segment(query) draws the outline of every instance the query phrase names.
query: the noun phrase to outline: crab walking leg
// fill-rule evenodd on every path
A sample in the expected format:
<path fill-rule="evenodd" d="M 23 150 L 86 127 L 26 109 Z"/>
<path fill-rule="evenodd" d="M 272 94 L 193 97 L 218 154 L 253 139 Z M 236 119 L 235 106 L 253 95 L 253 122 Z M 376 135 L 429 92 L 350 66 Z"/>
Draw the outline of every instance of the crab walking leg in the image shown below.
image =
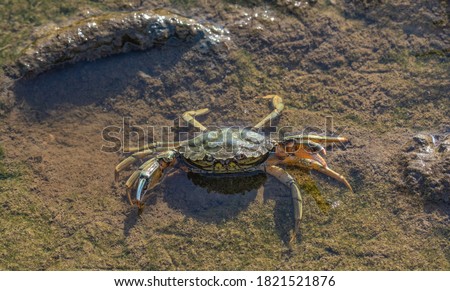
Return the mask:
<path fill-rule="evenodd" d="M 172 149 L 179 146 L 181 142 L 155 142 L 157 143 L 152 143 L 139 147 L 134 147 L 126 148 L 122 151 L 125 153 L 132 153 L 144 151 L 150 149 L 151 149 L 156 152 L 168 150 Z"/>
<path fill-rule="evenodd" d="M 188 111 L 183 114 L 182 117 L 184 120 L 202 131 L 206 131 L 204 130 L 208 129 L 195 119 L 196 116 L 198 116 L 206 114 L 209 112 L 209 109 L 205 108 L 203 109 L 201 109 L 193 111 Z"/>
<path fill-rule="evenodd" d="M 353 192 L 352 188 L 348 181 L 347 181 L 345 177 L 329 168 L 325 165 L 323 165 L 317 161 L 315 160 L 305 158 L 299 159 L 295 157 L 289 157 L 282 161 L 283 164 L 295 166 L 300 166 L 305 167 L 309 169 L 315 170 L 324 174 L 344 184 L 349 190 Z"/>
<path fill-rule="evenodd" d="M 293 134 L 295 135 L 290 135 L 284 136 L 283 140 L 296 140 L 300 142 L 300 141 L 307 142 L 319 143 L 324 145 L 328 145 L 336 143 L 344 143 L 348 142 L 348 138 L 337 136 L 339 137 L 323 136 L 309 134 L 305 135 L 301 134 Z"/>
<path fill-rule="evenodd" d="M 281 111 L 284 109 L 284 105 L 283 101 L 281 97 L 277 95 L 268 95 L 260 98 L 268 99 L 271 98 L 274 109 L 274 110 L 257 124 L 251 129 L 255 130 L 260 129 L 266 123 L 270 120 L 275 118 L 280 115 Z"/>
<path fill-rule="evenodd" d="M 131 176 L 130 176 L 125 185 L 126 185 L 127 191 L 126 189 L 127 196 L 131 205 L 133 205 L 133 202 L 131 196 L 132 189 L 136 186 L 141 170 L 135 170 Z"/>
<path fill-rule="evenodd" d="M 299 228 L 299 227 L 302 216 L 302 198 L 300 190 L 298 185 L 294 178 L 283 169 L 277 166 L 268 166 L 265 170 L 266 172 L 274 177 L 285 185 L 290 188 L 294 206 L 295 224 L 294 235 Z"/>
<path fill-rule="evenodd" d="M 150 149 L 135 153 L 128 157 L 118 164 L 115 168 L 115 181 L 117 182 L 119 177 L 119 173 L 138 160 L 146 157 L 152 154 L 154 151 Z"/>

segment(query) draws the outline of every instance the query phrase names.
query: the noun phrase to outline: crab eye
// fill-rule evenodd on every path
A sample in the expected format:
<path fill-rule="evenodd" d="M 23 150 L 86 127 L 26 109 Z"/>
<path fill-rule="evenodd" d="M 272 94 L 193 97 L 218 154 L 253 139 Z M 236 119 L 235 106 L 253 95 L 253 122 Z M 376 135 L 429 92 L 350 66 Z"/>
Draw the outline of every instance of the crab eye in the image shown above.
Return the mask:
<path fill-rule="evenodd" d="M 246 157 L 244 154 L 240 153 L 236 155 L 235 158 L 239 160 L 245 159 Z"/>
<path fill-rule="evenodd" d="M 211 162 L 215 159 L 210 155 L 206 155 L 205 158 L 206 161 Z"/>

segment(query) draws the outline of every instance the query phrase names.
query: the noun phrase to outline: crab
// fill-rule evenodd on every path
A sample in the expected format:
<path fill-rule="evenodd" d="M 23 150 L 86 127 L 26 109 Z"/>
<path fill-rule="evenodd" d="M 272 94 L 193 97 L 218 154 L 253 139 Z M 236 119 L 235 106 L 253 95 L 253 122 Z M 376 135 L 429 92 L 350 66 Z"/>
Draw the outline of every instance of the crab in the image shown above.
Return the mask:
<path fill-rule="evenodd" d="M 127 150 L 133 153 L 115 167 L 115 180 L 119 179 L 119 173 L 137 161 L 143 159 L 148 159 L 126 180 L 127 193 L 130 204 L 135 205 L 142 209 L 148 192 L 165 179 L 170 169 L 178 169 L 203 175 L 229 176 L 263 172 L 274 177 L 289 188 L 293 200 L 295 224 L 295 230 L 299 229 L 302 213 L 302 197 L 298 183 L 283 167 L 288 166 L 297 166 L 305 169 L 318 171 L 344 184 L 348 189 L 353 190 L 348 181 L 340 174 L 329 168 L 323 157 L 326 153 L 324 146 L 336 143 L 346 143 L 348 138 L 306 134 L 288 134 L 280 140 L 273 140 L 266 137 L 262 134 L 261 130 L 268 121 L 279 116 L 284 108 L 283 99 L 277 95 L 268 95 L 260 98 L 271 99 L 274 110 L 252 128 L 243 128 L 229 127 L 209 130 L 195 118 L 208 113 L 208 108 L 185 112 L 181 117 L 188 123 L 201 131 L 196 137 L 185 141 L 165 143 L 161 142 L 152 143 L 140 148 L 131 148 Z"/>

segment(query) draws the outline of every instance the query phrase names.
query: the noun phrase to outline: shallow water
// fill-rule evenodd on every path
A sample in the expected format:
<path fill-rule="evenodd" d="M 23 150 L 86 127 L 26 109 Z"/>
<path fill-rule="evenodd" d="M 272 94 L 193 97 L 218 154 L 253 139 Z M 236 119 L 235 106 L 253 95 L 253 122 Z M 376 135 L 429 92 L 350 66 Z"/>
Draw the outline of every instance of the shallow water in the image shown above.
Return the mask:
<path fill-rule="evenodd" d="M 100 5 L 86 1 L 82 6 L 53 12 L 62 25 L 91 11 L 165 8 L 199 21 L 228 29 L 232 42 L 219 50 L 197 50 L 194 43 L 174 39 L 164 45 L 141 52 L 135 52 L 59 67 L 34 77 L 13 82 L 2 76 L 2 82 L 9 85 L 1 94 L 1 145 L 4 151 L 0 166 L 0 270 L 58 269 L 239 270 L 450 270 L 449 201 L 429 200 L 406 184 L 402 149 L 420 132 L 446 136 L 449 131 L 449 44 L 445 37 L 449 33 L 447 9 L 443 1 L 397 1 L 391 4 L 320 1 L 315 5 L 293 6 L 287 1 L 167 1 L 162 5 L 152 1 L 136 1 L 131 8 L 118 1 Z M 142 214 L 128 204 L 124 184 L 127 174 L 121 174 L 121 183 L 114 183 L 114 167 L 123 157 L 118 153 L 103 151 L 102 129 L 123 126 L 123 119 L 143 128 L 154 126 L 155 139 L 162 137 L 161 128 L 176 126 L 183 111 L 208 107 L 212 112 L 198 119 L 206 126 L 252 126 L 272 110 L 268 101 L 256 97 L 279 93 L 284 99 L 287 107 L 274 125 L 300 131 L 305 129 L 326 130 L 326 117 L 332 115 L 336 132 L 350 139 L 350 145 L 328 149 L 327 162 L 331 168 L 347 177 L 354 190 L 350 191 L 326 176 L 289 168 L 289 172 L 297 178 L 302 188 L 304 216 L 298 241 L 290 242 L 294 213 L 289 191 L 272 177 L 260 176 L 225 182 L 231 188 L 178 170 L 153 191 Z M 14 19 L 20 30 L 1 52 L 4 64 L 14 57 L 16 47 L 25 43 L 32 26 L 48 25 L 50 15 L 35 15 L 39 22 L 27 21 L 24 13 Z M 18 7 L 8 3 L 3 8 L 11 12 Z M 53 2 L 41 1 L 44 7 Z"/>

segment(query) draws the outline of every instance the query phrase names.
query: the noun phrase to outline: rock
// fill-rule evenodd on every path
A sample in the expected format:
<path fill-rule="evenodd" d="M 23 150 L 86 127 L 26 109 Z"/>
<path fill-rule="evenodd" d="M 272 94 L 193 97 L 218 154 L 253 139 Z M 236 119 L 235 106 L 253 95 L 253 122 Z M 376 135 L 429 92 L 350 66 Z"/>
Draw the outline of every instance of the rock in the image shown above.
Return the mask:
<path fill-rule="evenodd" d="M 292 13 L 295 15 L 301 16 L 302 14 L 306 12 L 313 6 L 317 3 L 317 0 L 305 0 L 301 1 L 293 0 L 277 0 L 276 3 L 278 7 L 283 8 Z"/>
<path fill-rule="evenodd" d="M 403 161 L 405 167 L 404 174 L 405 178 L 404 182 L 411 193 L 422 195 L 425 199 L 437 202 L 442 202 L 450 204 L 450 135 L 434 136 L 426 134 L 417 134 L 413 139 L 404 149 Z"/>
<path fill-rule="evenodd" d="M 37 40 L 23 50 L 16 62 L 4 67 L 5 74 L 15 80 L 25 76 L 33 76 L 49 70 L 63 64 L 96 59 L 103 57 L 135 50 L 145 50 L 162 45 L 172 39 L 177 39 L 181 41 L 190 41 L 198 44 L 198 49 L 204 52 L 212 46 L 216 47 L 229 39 L 226 30 L 211 25 L 206 26 L 195 21 L 164 10 L 150 10 L 126 12 L 120 12 L 98 15 L 81 20 L 60 28 L 53 27 L 46 33 L 41 33 Z"/>

